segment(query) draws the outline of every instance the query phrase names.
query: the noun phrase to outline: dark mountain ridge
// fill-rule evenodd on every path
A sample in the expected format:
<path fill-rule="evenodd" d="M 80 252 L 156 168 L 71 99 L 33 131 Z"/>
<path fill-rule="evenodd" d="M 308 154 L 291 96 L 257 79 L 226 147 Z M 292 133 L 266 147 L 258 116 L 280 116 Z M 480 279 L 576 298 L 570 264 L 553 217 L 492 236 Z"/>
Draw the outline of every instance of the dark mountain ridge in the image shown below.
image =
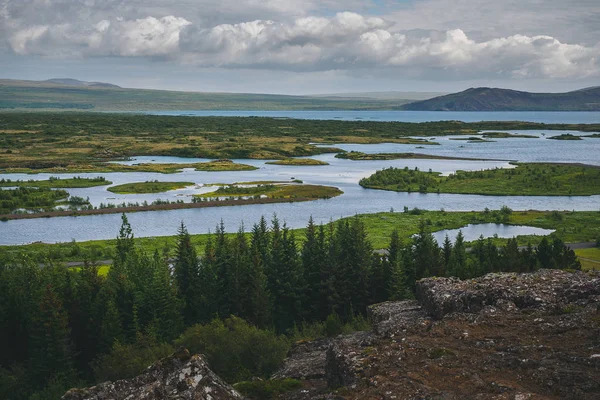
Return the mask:
<path fill-rule="evenodd" d="M 108 83 L 100 82 L 93 82 L 81 81 L 76 79 L 66 78 L 53 78 L 43 81 L 44 82 L 49 83 L 66 86 L 87 87 L 92 87 L 115 88 L 120 88 L 120 86 Z"/>
<path fill-rule="evenodd" d="M 478 88 L 471 88 L 461 92 L 437 97 L 427 100 L 410 103 L 401 107 L 405 110 L 422 111 L 600 111 L 600 87 L 597 86 L 564 93 L 535 93 L 506 89 L 482 87 Z"/>

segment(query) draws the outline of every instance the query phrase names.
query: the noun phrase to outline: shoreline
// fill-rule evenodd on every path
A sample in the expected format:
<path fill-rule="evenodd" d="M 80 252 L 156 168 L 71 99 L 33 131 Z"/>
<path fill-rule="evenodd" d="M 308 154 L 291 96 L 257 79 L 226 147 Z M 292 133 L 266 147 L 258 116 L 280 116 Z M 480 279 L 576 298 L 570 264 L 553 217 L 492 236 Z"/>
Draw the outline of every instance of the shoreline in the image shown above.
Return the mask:
<path fill-rule="evenodd" d="M 79 216 L 111 214 L 153 211 L 160 211 L 181 209 L 202 208 L 264 204 L 289 203 L 311 201 L 325 199 L 325 198 L 298 197 L 296 198 L 275 198 L 253 199 L 234 200 L 212 201 L 193 203 L 177 203 L 141 206 L 108 208 L 89 210 L 72 210 L 54 211 L 26 214 L 4 214 L 0 215 L 1 222 L 5 222 L 13 220 L 61 217 L 70 216 L 75 217 Z"/>

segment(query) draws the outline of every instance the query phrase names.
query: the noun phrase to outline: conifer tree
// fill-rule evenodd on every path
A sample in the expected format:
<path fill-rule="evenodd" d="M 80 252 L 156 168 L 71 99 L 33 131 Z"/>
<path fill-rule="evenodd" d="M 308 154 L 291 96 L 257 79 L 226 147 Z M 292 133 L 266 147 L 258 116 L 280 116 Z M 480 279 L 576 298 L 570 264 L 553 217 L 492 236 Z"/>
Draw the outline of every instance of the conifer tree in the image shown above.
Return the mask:
<path fill-rule="evenodd" d="M 458 232 L 455 242 L 452 248 L 448 265 L 446 272 L 448 276 L 454 276 L 463 279 L 467 278 L 471 275 L 467 269 L 467 260 L 466 251 L 464 243 L 464 237 L 461 230 Z"/>
<path fill-rule="evenodd" d="M 187 326 L 191 325 L 200 321 L 200 300 L 201 286 L 199 272 L 199 264 L 197 254 L 193 245 L 191 242 L 191 238 L 185 226 L 182 222 L 178 231 L 177 245 L 174 266 L 174 274 L 179 296 L 183 301 L 183 317 Z"/>
<path fill-rule="evenodd" d="M 48 284 L 45 289 L 39 308 L 33 317 L 30 333 L 30 353 L 31 373 L 39 380 L 45 380 L 52 376 L 73 374 L 73 347 L 71 339 L 67 313 L 57 295 L 53 292 L 52 287 Z"/>

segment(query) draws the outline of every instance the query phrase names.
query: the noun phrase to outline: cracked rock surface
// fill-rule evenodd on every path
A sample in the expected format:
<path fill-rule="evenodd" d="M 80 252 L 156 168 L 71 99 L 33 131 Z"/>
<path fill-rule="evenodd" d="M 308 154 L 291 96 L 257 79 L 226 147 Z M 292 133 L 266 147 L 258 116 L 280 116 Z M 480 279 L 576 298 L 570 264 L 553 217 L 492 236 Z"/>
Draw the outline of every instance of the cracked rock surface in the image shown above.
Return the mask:
<path fill-rule="evenodd" d="M 152 400 L 167 399 L 190 400 L 218 400 L 243 399 L 241 395 L 209 369 L 208 365 L 201 355 L 195 355 L 191 356 L 187 350 L 183 350 L 152 365 L 143 373 L 135 378 L 113 382 L 105 382 L 93 387 L 82 389 L 71 389 L 61 398 L 65 400 L 126 400 L 143 399 Z"/>

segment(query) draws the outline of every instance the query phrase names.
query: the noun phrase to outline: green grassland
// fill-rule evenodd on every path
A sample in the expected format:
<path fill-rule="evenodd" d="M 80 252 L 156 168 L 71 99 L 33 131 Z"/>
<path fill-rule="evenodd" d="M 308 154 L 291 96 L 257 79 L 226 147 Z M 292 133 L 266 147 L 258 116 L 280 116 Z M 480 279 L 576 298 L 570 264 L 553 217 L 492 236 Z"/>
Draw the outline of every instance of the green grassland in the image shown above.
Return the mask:
<path fill-rule="evenodd" d="M 418 232 L 419 225 L 423 220 L 432 231 L 459 228 L 468 224 L 487 223 L 502 223 L 516 225 L 524 225 L 555 230 L 555 235 L 566 243 L 595 242 L 600 236 L 600 211 L 576 212 L 536 211 L 510 212 L 510 210 L 500 210 L 477 212 L 458 212 L 428 211 L 413 209 L 406 212 L 390 212 L 358 215 L 358 217 L 364 222 L 368 236 L 376 249 L 387 247 L 393 230 L 397 229 L 402 240 L 406 243 L 412 235 Z M 45 260 L 70 261 L 79 261 L 85 259 L 103 260 L 112 258 L 115 244 L 115 239 L 51 244 L 36 243 L 21 246 L 0 246 L 0 257 L 10 259 L 25 254 L 38 262 L 45 262 Z M 165 248 L 174 248 L 176 236 L 135 238 L 136 246 L 151 254 L 157 251 L 162 253 Z M 192 235 L 192 241 L 201 255 L 204 246 L 209 238 L 207 234 Z M 541 240 L 541 236 L 517 236 L 519 245 L 525 245 L 530 242 L 535 245 Z M 304 238 L 304 229 L 295 229 L 296 236 L 301 242 Z M 115 226 L 115 238 L 119 227 Z M 229 227 L 225 227 L 232 230 L 238 227 Z M 497 243 L 503 243 L 500 238 Z"/>
<path fill-rule="evenodd" d="M 111 181 L 107 181 L 104 177 L 90 178 L 83 178 L 79 177 L 67 178 L 52 177 L 47 180 L 31 180 L 25 181 L 19 180 L 13 181 L 9 179 L 0 179 L 0 187 L 27 187 L 50 188 L 84 188 L 109 185 L 113 183 Z"/>
<path fill-rule="evenodd" d="M 123 194 L 136 194 L 157 193 L 166 192 L 166 191 L 184 188 L 195 184 L 192 182 L 168 182 L 148 181 L 146 182 L 129 183 L 110 187 L 107 190 L 114 193 Z"/>
<path fill-rule="evenodd" d="M 323 161 L 307 158 L 288 158 L 280 160 L 267 162 L 266 164 L 278 165 L 289 166 L 318 166 L 329 165 L 329 163 Z"/>
<path fill-rule="evenodd" d="M 264 195 L 269 198 L 277 199 L 296 198 L 309 198 L 313 199 L 326 198 L 331 198 L 344 193 L 335 187 L 317 185 L 297 184 L 260 184 L 256 186 L 239 186 L 234 184 L 219 187 L 216 191 L 202 194 L 194 195 L 194 197 L 203 198 L 250 196 L 260 196 Z"/>
<path fill-rule="evenodd" d="M 592 166 L 557 164 L 550 164 L 518 163 L 514 169 L 495 169 L 479 171 L 459 171 L 446 177 L 432 171 L 426 172 L 417 170 L 390 168 L 379 171 L 369 177 L 361 179 L 360 185 L 367 188 L 405 192 L 472 194 L 489 195 L 526 195 L 530 196 L 567 195 L 591 195 L 600 194 L 600 168 Z"/>
<path fill-rule="evenodd" d="M 11 213 L 15 210 L 23 209 L 28 210 L 51 210 L 57 205 L 59 201 L 64 200 L 69 197 L 68 191 L 60 190 L 53 190 L 47 187 L 40 188 L 32 187 L 19 187 L 15 189 L 4 189 L 0 190 L 0 214 L 7 214 Z"/>
<path fill-rule="evenodd" d="M 432 155 L 416 153 L 371 153 L 371 154 L 355 151 L 348 152 L 343 152 L 335 155 L 336 158 L 355 160 L 384 160 L 407 159 L 427 159 L 450 160 L 478 160 L 478 159 Z"/>
<path fill-rule="evenodd" d="M 533 139 L 538 138 L 540 137 L 533 135 L 515 134 L 508 132 L 485 132 L 481 135 L 485 138 L 535 138 Z"/>
<path fill-rule="evenodd" d="M 584 270 L 600 270 L 600 248 L 596 247 L 597 248 L 592 248 L 576 249 L 574 253 L 578 256 Z"/>
<path fill-rule="evenodd" d="M 187 92 L 156 90 L 98 87 L 80 87 L 59 85 L 43 82 L 0 80 L 0 109 L 59 110 L 129 111 L 152 110 L 345 110 L 399 109 L 402 104 L 410 103 L 410 100 L 396 99 L 334 98 L 262 94 Z"/>
<path fill-rule="evenodd" d="M 162 156 L 199 157 L 213 159 L 282 159 L 342 151 L 338 149 L 319 147 L 315 144 L 334 143 L 431 143 L 412 138 L 448 135 L 475 135 L 482 130 L 555 129 L 599 132 L 600 124 L 542 124 L 523 122 L 489 122 L 467 123 L 452 121 L 417 123 L 325 120 L 302 120 L 254 117 L 201 117 L 90 113 L 2 112 L 0 116 L 0 172 L 42 172 L 59 173 L 72 172 L 155 171 L 158 166 L 122 166 L 105 163 L 135 156 Z"/>
<path fill-rule="evenodd" d="M 256 167 L 245 164 L 237 163 L 230 160 L 221 159 L 213 161 L 201 163 L 165 163 L 167 164 L 143 163 L 130 165 L 115 163 L 81 164 L 68 164 L 64 166 L 59 166 L 40 168 L 12 168 L 0 169 L 0 172 L 7 173 L 95 173 L 126 172 L 146 172 L 170 174 L 179 172 L 185 168 L 192 168 L 197 171 L 205 171 L 209 172 L 216 171 L 247 171 L 259 169 Z"/>
<path fill-rule="evenodd" d="M 576 136 L 571 134 L 562 134 L 560 135 L 552 136 L 547 139 L 558 140 L 583 140 L 580 136 Z"/>

